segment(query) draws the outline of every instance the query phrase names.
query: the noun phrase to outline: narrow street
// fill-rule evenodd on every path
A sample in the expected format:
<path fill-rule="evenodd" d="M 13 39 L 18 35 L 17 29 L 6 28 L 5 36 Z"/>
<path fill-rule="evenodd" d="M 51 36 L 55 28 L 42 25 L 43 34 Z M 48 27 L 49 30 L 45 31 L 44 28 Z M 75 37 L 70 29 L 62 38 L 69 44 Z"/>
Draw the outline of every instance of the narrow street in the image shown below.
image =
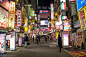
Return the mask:
<path fill-rule="evenodd" d="M 46 43 L 44 39 L 41 39 L 41 40 L 38 46 L 36 43 L 30 42 L 30 46 L 29 44 L 27 48 L 21 47 L 16 47 L 17 50 L 15 51 L 9 51 L 5 54 L 1 55 L 1 57 L 65 57 L 63 56 L 68 57 L 73 57 L 71 55 L 67 53 L 63 48 L 61 53 L 60 51 L 59 53 L 59 49 L 56 45 L 56 42 L 50 41 L 49 39 Z"/>

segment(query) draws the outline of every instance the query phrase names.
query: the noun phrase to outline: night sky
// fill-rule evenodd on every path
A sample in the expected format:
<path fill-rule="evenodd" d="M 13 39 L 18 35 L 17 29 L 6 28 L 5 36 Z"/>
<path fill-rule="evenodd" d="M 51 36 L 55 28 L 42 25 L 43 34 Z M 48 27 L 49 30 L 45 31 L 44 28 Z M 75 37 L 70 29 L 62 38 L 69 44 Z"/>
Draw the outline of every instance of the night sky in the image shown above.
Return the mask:
<path fill-rule="evenodd" d="M 38 0 L 38 6 L 50 6 L 50 1 L 55 1 L 53 0 Z"/>

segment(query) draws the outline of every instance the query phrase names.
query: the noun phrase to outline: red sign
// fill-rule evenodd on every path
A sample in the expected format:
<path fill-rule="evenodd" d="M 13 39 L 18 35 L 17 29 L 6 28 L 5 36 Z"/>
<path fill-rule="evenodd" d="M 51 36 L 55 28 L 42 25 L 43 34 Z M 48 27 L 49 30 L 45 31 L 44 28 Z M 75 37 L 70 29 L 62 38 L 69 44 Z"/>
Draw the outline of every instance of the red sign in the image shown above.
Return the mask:
<path fill-rule="evenodd" d="M 74 0 L 69 0 L 72 1 L 76 1 Z"/>
<path fill-rule="evenodd" d="M 8 25 L 8 22 L 5 21 L 1 22 L 0 20 L 0 28 L 2 28 L 6 29 Z"/>
<path fill-rule="evenodd" d="M 48 31 L 48 29 L 39 29 L 39 31 Z"/>
<path fill-rule="evenodd" d="M 50 31 L 50 27 L 48 27 L 48 31 Z"/>
<path fill-rule="evenodd" d="M 9 1 L 5 1 L 5 2 L 1 0 L 0 1 L 0 5 L 7 9 L 9 12 Z"/>

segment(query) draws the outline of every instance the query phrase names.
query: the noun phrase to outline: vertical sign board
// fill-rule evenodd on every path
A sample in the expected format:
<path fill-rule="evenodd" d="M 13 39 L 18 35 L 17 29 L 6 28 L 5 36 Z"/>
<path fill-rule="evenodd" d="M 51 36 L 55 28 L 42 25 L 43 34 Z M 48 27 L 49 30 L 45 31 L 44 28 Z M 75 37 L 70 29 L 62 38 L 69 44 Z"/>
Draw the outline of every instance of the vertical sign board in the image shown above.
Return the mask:
<path fill-rule="evenodd" d="M 17 26 L 21 26 L 22 20 L 22 11 L 20 10 L 18 10 L 17 19 Z"/>
<path fill-rule="evenodd" d="M 14 29 L 15 21 L 15 2 L 11 1 L 10 3 L 9 16 L 9 28 L 10 26 L 13 30 Z"/>
<path fill-rule="evenodd" d="M 22 37 L 19 37 L 18 40 L 18 46 L 22 46 Z"/>
<path fill-rule="evenodd" d="M 12 32 L 12 37 L 10 39 L 10 50 L 15 50 L 15 32 Z"/>
<path fill-rule="evenodd" d="M 80 26 L 82 30 L 86 29 L 86 4 L 78 13 L 79 23 L 80 21 Z"/>
<path fill-rule="evenodd" d="M 6 41 L 4 35 L 2 35 L 4 34 L 0 35 L 0 53 L 5 53 L 6 51 Z"/>
<path fill-rule="evenodd" d="M 61 10 L 66 10 L 66 3 L 60 3 L 61 6 Z"/>
<path fill-rule="evenodd" d="M 22 27 L 25 23 L 25 14 L 26 10 L 23 6 L 22 8 Z"/>
<path fill-rule="evenodd" d="M 54 28 L 54 11 L 53 4 L 49 4 L 51 5 L 51 23 L 53 24 L 52 26 L 51 24 L 52 28 Z"/>

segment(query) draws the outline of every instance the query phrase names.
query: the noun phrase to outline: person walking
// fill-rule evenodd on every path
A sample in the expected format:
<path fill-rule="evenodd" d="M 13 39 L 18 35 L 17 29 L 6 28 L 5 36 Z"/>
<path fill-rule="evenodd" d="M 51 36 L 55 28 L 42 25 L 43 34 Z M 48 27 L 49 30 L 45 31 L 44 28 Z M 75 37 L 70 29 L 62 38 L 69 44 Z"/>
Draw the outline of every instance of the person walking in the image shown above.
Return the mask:
<path fill-rule="evenodd" d="M 58 37 L 58 43 L 60 51 L 58 52 L 61 52 L 62 44 L 62 40 L 59 34 Z"/>
<path fill-rule="evenodd" d="M 28 38 L 27 34 L 26 33 L 24 38 L 25 44 L 25 48 L 27 48 Z"/>
<path fill-rule="evenodd" d="M 33 43 L 34 41 L 34 35 L 33 37 Z"/>
<path fill-rule="evenodd" d="M 47 36 L 45 36 L 45 40 L 47 43 Z"/>

